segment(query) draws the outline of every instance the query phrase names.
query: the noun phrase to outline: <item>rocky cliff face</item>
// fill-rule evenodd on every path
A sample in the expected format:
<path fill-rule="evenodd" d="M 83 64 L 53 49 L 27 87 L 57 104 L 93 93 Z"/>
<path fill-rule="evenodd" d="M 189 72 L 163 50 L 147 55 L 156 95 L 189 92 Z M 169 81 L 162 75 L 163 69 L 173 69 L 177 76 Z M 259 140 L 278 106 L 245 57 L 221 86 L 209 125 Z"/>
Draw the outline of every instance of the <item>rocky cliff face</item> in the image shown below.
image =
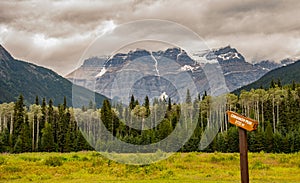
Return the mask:
<path fill-rule="evenodd" d="M 96 75 L 98 75 L 103 67 L 104 64 L 107 59 L 106 57 L 102 57 L 100 58 L 96 57 L 92 57 L 84 61 L 84 62 L 81 67 L 80 67 L 72 72 L 65 77 L 72 82 L 84 87 L 92 90 L 94 89 L 95 79 Z"/>
<path fill-rule="evenodd" d="M 235 49 L 228 46 L 228 47 L 223 48 L 210 52 L 210 54 L 215 55 L 219 63 L 222 68 L 226 83 L 230 91 L 232 91 L 243 86 L 255 81 L 269 71 L 263 69 L 263 68 L 251 64 L 245 61 L 245 58 Z M 210 59 L 209 56 L 208 59 Z"/>
<path fill-rule="evenodd" d="M 118 53 L 107 59 L 101 58 L 93 58 L 93 62 L 90 61 L 91 59 L 86 60 L 82 66 L 67 76 L 68 79 L 75 82 L 80 85 L 86 87 L 111 98 L 122 98 L 125 102 L 133 93 L 141 102 L 146 94 L 151 98 L 155 97 L 158 98 L 163 94 L 177 101 L 185 97 L 187 87 L 193 93 L 204 93 L 204 91 L 211 92 L 211 80 L 215 80 L 215 84 L 222 83 L 218 75 L 211 70 L 207 70 L 210 66 L 215 66 L 215 72 L 221 72 L 222 76 L 229 92 L 255 81 L 269 71 L 280 66 L 268 62 L 253 65 L 245 61 L 245 58 L 235 49 L 228 46 L 223 48 L 212 50 L 206 50 L 196 53 L 189 53 L 179 48 L 172 48 L 162 51 L 150 51 L 141 49 L 137 49 L 126 53 Z M 221 89 L 219 93 L 223 93 L 226 91 Z"/>

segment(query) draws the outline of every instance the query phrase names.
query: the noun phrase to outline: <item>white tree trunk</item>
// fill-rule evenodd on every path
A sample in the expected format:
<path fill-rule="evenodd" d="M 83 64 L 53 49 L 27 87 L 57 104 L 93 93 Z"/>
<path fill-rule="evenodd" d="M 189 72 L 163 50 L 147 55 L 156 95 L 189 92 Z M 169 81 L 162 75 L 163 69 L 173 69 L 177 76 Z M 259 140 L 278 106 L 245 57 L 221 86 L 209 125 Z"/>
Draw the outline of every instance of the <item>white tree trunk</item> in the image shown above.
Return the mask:
<path fill-rule="evenodd" d="M 34 141 L 35 137 L 35 129 L 34 131 L 35 128 L 34 119 L 33 117 L 32 126 L 32 151 L 34 151 L 35 147 L 35 143 L 34 145 L 35 139 Z"/>
<path fill-rule="evenodd" d="M 277 126 L 279 123 L 279 102 L 277 102 Z"/>
<path fill-rule="evenodd" d="M 272 108 L 273 122 L 273 132 L 274 134 L 276 129 L 275 126 L 276 125 L 275 122 L 276 124 L 275 117 L 275 99 L 273 95 L 272 104 Z"/>
<path fill-rule="evenodd" d="M 261 106 L 261 110 L 262 118 L 261 116 L 262 127 L 262 131 L 264 131 L 264 103 L 262 100 Z"/>
<path fill-rule="evenodd" d="M 10 137 L 12 137 L 13 131 L 13 126 L 14 120 L 13 122 L 13 117 L 12 116 L 13 116 L 11 113 L 11 118 L 10 127 Z M 6 117 L 4 119 L 6 122 Z"/>
<path fill-rule="evenodd" d="M 37 119 L 37 132 L 36 145 L 36 150 L 38 150 L 39 136 L 39 119 Z"/>

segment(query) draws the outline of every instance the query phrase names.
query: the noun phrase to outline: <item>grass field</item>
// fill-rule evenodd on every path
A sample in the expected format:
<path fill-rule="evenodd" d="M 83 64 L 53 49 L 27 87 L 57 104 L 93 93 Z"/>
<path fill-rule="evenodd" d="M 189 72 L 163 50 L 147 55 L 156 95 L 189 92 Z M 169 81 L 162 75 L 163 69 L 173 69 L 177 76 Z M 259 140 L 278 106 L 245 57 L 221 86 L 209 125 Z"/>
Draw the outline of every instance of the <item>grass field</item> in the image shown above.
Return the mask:
<path fill-rule="evenodd" d="M 163 183 L 174 182 L 182 183 L 189 182 L 213 183 L 218 182 L 223 183 L 236 182 L 240 182 L 239 157 L 239 153 L 177 153 L 165 160 L 153 164 L 140 166 L 120 164 L 105 158 L 97 152 L 80 152 L 76 153 L 34 153 L 12 154 L 0 154 L 0 182 L 49 182 L 53 183 L 58 182 L 69 182 L 82 183 L 93 182 L 102 183 L 106 182 L 113 183 L 117 182 L 128 183 L 145 183 L 152 182 Z M 249 164 L 250 182 L 265 183 L 270 183 L 274 182 L 283 183 L 300 183 L 300 154 L 278 154 L 256 153 L 249 153 Z"/>

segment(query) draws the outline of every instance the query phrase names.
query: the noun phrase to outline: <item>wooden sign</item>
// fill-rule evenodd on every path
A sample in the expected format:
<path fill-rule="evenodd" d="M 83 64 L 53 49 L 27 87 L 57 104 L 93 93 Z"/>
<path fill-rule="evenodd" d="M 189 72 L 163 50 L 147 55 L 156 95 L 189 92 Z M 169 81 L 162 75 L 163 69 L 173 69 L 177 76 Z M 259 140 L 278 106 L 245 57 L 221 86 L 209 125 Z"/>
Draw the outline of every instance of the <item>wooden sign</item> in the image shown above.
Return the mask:
<path fill-rule="evenodd" d="M 257 129 L 258 123 L 256 120 L 249 118 L 246 117 L 235 112 L 229 111 L 227 111 L 227 113 L 229 120 L 230 123 L 235 125 L 248 131 L 252 131 Z"/>
<path fill-rule="evenodd" d="M 258 123 L 256 120 L 249 118 L 246 117 L 235 112 L 229 111 L 227 111 L 228 118 L 230 123 L 235 125 L 239 127 L 239 140 L 240 160 L 241 179 L 241 183 L 249 183 L 249 179 L 248 160 L 248 152 L 247 135 L 247 131 L 252 131 L 257 129 Z"/>

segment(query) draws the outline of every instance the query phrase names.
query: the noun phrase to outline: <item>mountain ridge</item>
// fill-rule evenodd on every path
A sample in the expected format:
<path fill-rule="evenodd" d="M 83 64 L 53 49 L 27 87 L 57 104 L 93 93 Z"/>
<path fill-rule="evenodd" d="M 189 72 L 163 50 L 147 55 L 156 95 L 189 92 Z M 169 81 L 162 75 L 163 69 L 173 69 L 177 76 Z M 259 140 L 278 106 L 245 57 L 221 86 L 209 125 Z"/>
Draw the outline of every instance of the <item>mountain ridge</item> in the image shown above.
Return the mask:
<path fill-rule="evenodd" d="M 14 59 L 8 51 L 0 44 L 0 77 L 2 78 L 0 82 L 0 89 L 1 93 L 0 98 L 0 103 L 7 102 L 11 102 L 16 101 L 17 97 L 21 94 L 24 96 L 26 104 L 34 103 L 36 95 L 40 97 L 40 99 L 45 98 L 47 100 L 52 99 L 54 104 L 57 105 L 63 102 L 65 95 L 69 106 L 72 106 L 72 89 L 83 94 L 78 100 L 82 102 L 87 103 L 86 98 L 92 99 L 94 95 L 100 103 L 105 98 L 98 94 L 93 94 L 93 92 L 87 90 L 82 87 L 74 85 L 69 81 L 55 72 L 47 68 L 23 61 Z"/>
<path fill-rule="evenodd" d="M 234 91 L 233 92 L 233 93 L 238 94 L 243 90 L 249 91 L 249 90 L 253 89 L 257 89 L 261 87 L 265 88 L 266 89 L 270 87 L 270 84 L 272 80 L 276 82 L 278 81 L 278 78 L 280 80 L 282 85 L 291 84 L 292 84 L 293 81 L 297 83 L 300 83 L 300 60 L 297 60 L 297 61 L 291 64 L 278 68 L 275 69 L 269 72 L 262 77 L 256 81 L 248 85 L 242 87 Z"/>
<path fill-rule="evenodd" d="M 188 53 L 184 50 L 177 47 L 156 51 L 151 51 L 144 49 L 139 49 L 131 50 L 125 53 L 117 53 L 107 58 L 103 65 L 94 65 L 93 67 L 85 62 L 82 66 L 72 72 L 72 74 L 67 75 L 66 78 L 77 84 L 95 91 L 104 95 L 110 95 L 112 92 L 112 84 L 120 71 L 125 68 L 130 69 L 132 74 L 134 70 L 147 75 L 159 76 L 163 71 L 173 73 L 173 77 L 177 77 L 178 72 L 187 72 L 196 84 L 200 94 L 209 89 L 209 84 L 204 71 L 205 64 L 219 64 L 224 76 L 226 84 L 229 90 L 233 91 L 258 79 L 270 70 L 278 66 L 276 64 L 266 63 L 264 64 L 269 68 L 264 68 L 264 65 L 254 64 L 248 63 L 242 54 L 237 51 L 237 49 L 227 46 L 219 49 L 205 50 L 193 53 Z M 137 92 L 139 87 L 141 92 L 143 90 L 142 85 L 145 85 L 148 81 L 157 82 L 155 78 L 141 81 L 136 82 L 141 86 L 132 86 Z M 174 60 L 173 66 L 176 65 L 172 71 L 170 66 L 163 63 L 171 63 L 166 60 Z M 144 91 L 144 95 L 151 93 L 150 89 L 155 90 L 155 88 L 149 88 L 149 91 Z M 159 83 L 150 83 L 158 86 Z M 132 65 L 134 61 L 136 65 Z M 131 68 L 127 68 L 129 64 Z M 141 98 L 142 94 L 138 94 Z M 162 90 L 158 87 L 157 90 Z"/>

